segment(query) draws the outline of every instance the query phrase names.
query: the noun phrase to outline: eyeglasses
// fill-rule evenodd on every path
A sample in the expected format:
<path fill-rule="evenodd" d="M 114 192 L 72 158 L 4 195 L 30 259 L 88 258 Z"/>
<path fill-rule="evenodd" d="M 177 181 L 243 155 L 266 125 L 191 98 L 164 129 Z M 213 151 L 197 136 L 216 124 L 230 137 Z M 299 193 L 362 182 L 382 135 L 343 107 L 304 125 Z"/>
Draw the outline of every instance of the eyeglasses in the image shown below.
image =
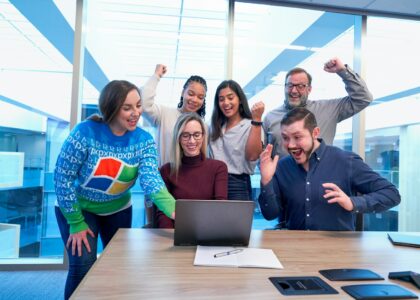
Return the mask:
<path fill-rule="evenodd" d="M 192 136 L 195 141 L 200 140 L 203 136 L 203 132 L 196 132 L 192 133 L 186 132 L 182 132 L 180 136 L 180 139 L 183 141 L 189 141 Z"/>
<path fill-rule="evenodd" d="M 296 84 L 288 83 L 284 86 L 290 91 L 293 90 L 293 87 L 297 87 L 295 88 L 299 91 L 304 91 L 306 87 L 309 87 L 309 84 Z"/>

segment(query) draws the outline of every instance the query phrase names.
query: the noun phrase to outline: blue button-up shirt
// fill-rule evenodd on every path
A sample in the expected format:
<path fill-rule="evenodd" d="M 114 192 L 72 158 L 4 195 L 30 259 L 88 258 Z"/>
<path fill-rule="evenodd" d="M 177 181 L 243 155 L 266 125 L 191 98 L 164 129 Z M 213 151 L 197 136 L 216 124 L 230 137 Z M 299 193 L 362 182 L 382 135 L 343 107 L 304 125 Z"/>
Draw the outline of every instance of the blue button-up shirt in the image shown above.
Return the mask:
<path fill-rule="evenodd" d="M 266 219 L 271 220 L 281 215 L 286 224 L 286 228 L 298 230 L 355 230 L 355 212 L 367 213 L 384 211 L 400 203 L 400 196 L 396 187 L 371 169 L 357 154 L 327 145 L 320 139 L 321 144 L 315 152 L 310 156 L 308 172 L 290 156 L 284 157 L 279 161 L 275 174 L 272 179 L 266 186 L 262 186 L 259 201 L 262 214 Z M 354 210 L 350 212 L 341 207 L 338 203 L 329 204 L 324 197 L 325 189 L 322 185 L 324 183 L 334 183 L 345 193 L 349 196 L 354 205 Z"/>

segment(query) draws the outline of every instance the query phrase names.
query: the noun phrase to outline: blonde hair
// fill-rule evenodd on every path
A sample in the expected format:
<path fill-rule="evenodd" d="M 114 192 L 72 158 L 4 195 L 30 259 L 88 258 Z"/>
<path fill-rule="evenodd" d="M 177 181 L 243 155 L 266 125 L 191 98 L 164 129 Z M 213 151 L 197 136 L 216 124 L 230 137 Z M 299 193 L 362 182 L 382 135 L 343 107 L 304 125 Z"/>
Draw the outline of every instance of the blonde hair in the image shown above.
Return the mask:
<path fill-rule="evenodd" d="M 180 137 L 186 126 L 189 122 L 194 121 L 198 121 L 202 129 L 203 135 L 202 143 L 201 147 L 200 152 L 203 158 L 206 159 L 207 155 L 207 129 L 205 124 L 203 120 L 197 113 L 193 112 L 188 112 L 182 114 L 178 119 L 175 125 L 172 141 L 172 155 L 173 161 L 170 162 L 170 168 L 171 172 L 170 173 L 171 175 L 175 174 L 176 178 L 178 175 L 179 169 L 182 163 L 182 159 L 184 155 L 183 149 L 180 144 Z"/>

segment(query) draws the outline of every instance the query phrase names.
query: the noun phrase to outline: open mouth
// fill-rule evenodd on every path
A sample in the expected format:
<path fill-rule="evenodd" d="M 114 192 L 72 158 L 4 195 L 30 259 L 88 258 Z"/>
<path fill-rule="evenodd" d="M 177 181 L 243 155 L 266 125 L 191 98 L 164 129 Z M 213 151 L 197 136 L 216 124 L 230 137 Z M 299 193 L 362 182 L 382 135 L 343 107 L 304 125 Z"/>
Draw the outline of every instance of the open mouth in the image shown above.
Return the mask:
<path fill-rule="evenodd" d="M 187 105 L 190 109 L 195 110 L 197 106 L 196 104 L 190 101 L 187 101 Z"/>
<path fill-rule="evenodd" d="M 227 115 L 231 114 L 233 111 L 233 107 L 231 106 L 229 107 L 224 107 L 223 110 L 224 114 Z"/>
<path fill-rule="evenodd" d="M 304 154 L 303 149 L 289 149 L 289 152 L 292 156 L 293 157 L 297 160 L 299 160 L 302 156 Z"/>
<path fill-rule="evenodd" d="M 131 126 L 136 126 L 138 121 L 138 119 L 132 119 L 128 120 L 129 127 L 130 126 L 133 127 Z"/>
<path fill-rule="evenodd" d="M 295 101 L 299 101 L 301 96 L 299 95 L 295 95 L 289 94 L 289 100 Z"/>

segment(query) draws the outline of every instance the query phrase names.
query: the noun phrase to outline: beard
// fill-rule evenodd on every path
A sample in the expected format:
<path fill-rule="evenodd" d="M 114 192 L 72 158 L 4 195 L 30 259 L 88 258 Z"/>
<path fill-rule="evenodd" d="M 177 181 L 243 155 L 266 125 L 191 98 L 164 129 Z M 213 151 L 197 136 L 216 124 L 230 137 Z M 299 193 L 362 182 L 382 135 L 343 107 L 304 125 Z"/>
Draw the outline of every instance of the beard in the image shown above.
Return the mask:
<path fill-rule="evenodd" d="M 297 107 L 305 107 L 308 99 L 308 95 L 300 95 L 298 104 L 297 102 L 291 103 L 288 99 L 292 96 L 288 93 L 286 93 L 285 96 L 284 104 L 287 109 L 290 110 Z"/>
<path fill-rule="evenodd" d="M 296 148 L 291 148 L 287 149 L 289 154 L 290 154 L 295 161 L 297 163 L 303 165 L 307 162 L 308 162 L 313 151 L 315 147 L 315 142 L 313 138 L 311 144 L 311 145 L 309 149 L 307 150 L 302 149 L 303 154 L 305 157 L 305 161 L 301 163 L 298 163 L 298 162 L 294 156 L 292 155 L 291 151 L 296 150 Z"/>

